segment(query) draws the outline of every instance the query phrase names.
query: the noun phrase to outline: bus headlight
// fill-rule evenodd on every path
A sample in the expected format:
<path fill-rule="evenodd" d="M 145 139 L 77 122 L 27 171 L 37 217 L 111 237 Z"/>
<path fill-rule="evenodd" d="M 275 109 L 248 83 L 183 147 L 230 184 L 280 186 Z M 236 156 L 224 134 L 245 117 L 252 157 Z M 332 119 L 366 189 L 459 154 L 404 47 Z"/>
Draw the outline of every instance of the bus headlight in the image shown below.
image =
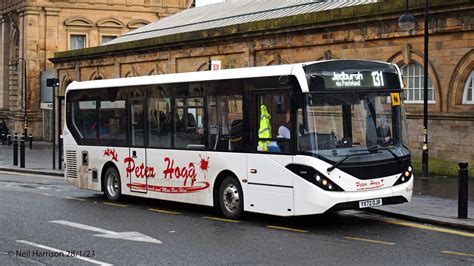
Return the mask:
<path fill-rule="evenodd" d="M 330 191 L 345 191 L 337 185 L 328 178 L 313 168 L 308 166 L 297 164 L 290 164 L 286 166 L 289 170 L 306 180 L 323 189 L 323 190 Z"/>
<path fill-rule="evenodd" d="M 413 170 L 411 166 L 408 166 L 402 173 L 402 174 L 395 183 L 394 185 L 398 185 L 409 181 L 411 178 L 413 174 L 412 170 Z"/>

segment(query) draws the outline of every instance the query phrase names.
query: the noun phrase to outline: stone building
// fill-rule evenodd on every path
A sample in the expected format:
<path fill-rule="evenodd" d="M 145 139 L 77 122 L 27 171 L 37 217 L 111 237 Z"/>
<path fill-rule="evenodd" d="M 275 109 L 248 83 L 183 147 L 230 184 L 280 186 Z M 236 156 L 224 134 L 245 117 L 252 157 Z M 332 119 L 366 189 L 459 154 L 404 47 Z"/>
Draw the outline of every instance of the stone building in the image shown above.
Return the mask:
<path fill-rule="evenodd" d="M 242 0 L 189 9 L 117 38 L 106 45 L 84 49 L 56 53 L 52 61 L 61 83 L 60 93 L 64 94 L 65 85 L 74 80 L 88 80 L 98 78 L 111 78 L 207 70 L 209 60 L 221 60 L 223 69 L 300 62 L 324 59 L 366 59 L 393 62 L 399 65 L 403 72 L 406 89 L 406 100 L 410 145 L 416 157 L 420 154 L 423 140 L 423 105 L 422 94 L 423 80 L 423 14 L 424 0 L 409 0 L 409 8 L 417 22 L 414 30 L 405 33 L 398 25 L 398 19 L 405 10 L 405 0 L 319 1 L 258 1 Z M 461 159 L 474 161 L 474 100 L 473 96 L 474 62 L 474 3 L 469 0 L 440 0 L 430 1 L 429 32 L 429 63 L 428 67 L 430 79 L 429 100 L 429 130 L 430 156 L 447 160 Z"/>
<path fill-rule="evenodd" d="M 53 57 L 55 52 L 97 46 L 131 30 L 136 29 L 189 7 L 194 1 L 180 0 L 1 0 L 0 6 L 0 119 L 5 119 L 11 132 L 21 132 L 24 126 L 25 90 L 27 97 L 27 121 L 28 133 L 32 132 L 37 139 L 50 139 L 50 104 L 40 104 L 46 100 L 40 98 L 42 84 L 41 77 L 50 77 L 54 75 L 54 65 L 47 59 Z"/>

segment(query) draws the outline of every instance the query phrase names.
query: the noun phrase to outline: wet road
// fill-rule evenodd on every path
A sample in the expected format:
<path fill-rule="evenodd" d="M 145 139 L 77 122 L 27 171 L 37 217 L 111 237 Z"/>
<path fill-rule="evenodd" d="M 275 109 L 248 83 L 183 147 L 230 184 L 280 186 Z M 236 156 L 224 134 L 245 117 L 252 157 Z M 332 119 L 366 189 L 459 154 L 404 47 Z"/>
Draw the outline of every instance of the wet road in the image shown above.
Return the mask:
<path fill-rule="evenodd" d="M 78 189 L 69 185 L 62 180 L 30 175 L 16 175 L 0 173 L 0 261 L 4 264 L 138 264 L 178 263 L 183 264 L 355 264 L 413 265 L 418 264 L 470 265 L 474 264 L 474 233 L 416 224 L 358 211 L 347 211 L 335 214 L 288 218 L 251 214 L 247 214 L 245 219 L 237 221 L 223 219 L 210 208 L 152 200 L 128 198 L 118 204 L 104 201 L 102 194 Z M 73 250 L 77 256 L 67 256 Z"/>

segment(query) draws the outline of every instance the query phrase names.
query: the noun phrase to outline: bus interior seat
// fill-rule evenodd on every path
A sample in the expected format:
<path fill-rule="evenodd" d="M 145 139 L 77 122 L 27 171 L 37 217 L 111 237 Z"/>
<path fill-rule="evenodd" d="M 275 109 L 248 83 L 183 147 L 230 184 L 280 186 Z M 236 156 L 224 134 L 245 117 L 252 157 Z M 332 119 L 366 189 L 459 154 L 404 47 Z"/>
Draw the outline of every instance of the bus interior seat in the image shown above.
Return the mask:
<path fill-rule="evenodd" d="M 183 116 L 182 120 L 179 116 L 178 112 L 175 112 L 175 120 L 174 118 L 176 130 L 178 132 L 182 132 L 184 128 L 184 116 Z"/>
<path fill-rule="evenodd" d="M 279 147 L 279 152 L 281 152 L 285 153 L 290 151 L 290 139 L 282 138 L 278 138 L 276 142 L 277 142 L 277 146 Z"/>
<path fill-rule="evenodd" d="M 189 113 L 187 113 L 187 124 L 185 124 L 186 126 L 186 132 L 195 133 L 196 129 L 196 120 L 193 114 Z M 182 122 L 185 123 L 185 121 Z M 183 118 L 184 120 L 184 115 Z"/>
<path fill-rule="evenodd" d="M 243 120 L 241 119 L 236 119 L 231 122 L 231 123 L 229 131 L 229 142 L 230 142 L 229 146 L 229 150 L 234 151 L 238 151 L 242 150 L 242 138 Z"/>
<path fill-rule="evenodd" d="M 229 132 L 228 134 L 221 135 L 217 136 L 215 148 L 216 149 L 222 151 L 239 151 L 243 150 L 243 143 L 242 138 L 243 134 L 243 120 L 241 119 L 234 119 L 236 120 L 232 120 L 230 125 Z"/>
<path fill-rule="evenodd" d="M 164 124 L 166 120 L 166 116 L 164 112 L 161 110 L 159 111 L 158 120 L 160 124 L 158 125 L 162 125 Z"/>

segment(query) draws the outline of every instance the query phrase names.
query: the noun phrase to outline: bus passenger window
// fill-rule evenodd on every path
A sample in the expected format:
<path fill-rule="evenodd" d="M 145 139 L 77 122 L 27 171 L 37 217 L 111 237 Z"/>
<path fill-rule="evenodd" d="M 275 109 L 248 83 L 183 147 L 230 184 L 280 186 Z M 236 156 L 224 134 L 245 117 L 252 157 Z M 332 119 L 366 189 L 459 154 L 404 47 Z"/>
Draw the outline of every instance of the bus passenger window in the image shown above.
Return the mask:
<path fill-rule="evenodd" d="M 177 116 L 175 119 L 175 147 L 178 148 L 204 150 L 204 132 L 203 128 L 204 122 L 204 117 L 203 98 L 199 97 L 194 97 L 192 98 L 182 98 L 176 99 L 177 105 L 175 109 L 175 113 Z"/>
<path fill-rule="evenodd" d="M 155 148 L 172 148 L 172 140 L 173 124 L 171 112 L 171 87 L 168 85 L 160 85 L 152 89 L 148 98 L 148 132 L 149 146 Z"/>
<path fill-rule="evenodd" d="M 98 128 L 97 119 L 97 108 L 96 110 L 97 101 L 79 101 L 73 103 L 73 121 L 75 126 L 80 134 L 81 139 L 97 139 L 97 126 Z"/>
<path fill-rule="evenodd" d="M 237 80 L 223 80 L 221 81 L 214 81 L 210 83 L 210 87 L 208 91 L 208 98 L 209 130 L 209 150 L 240 152 L 244 151 L 248 134 L 247 124 L 243 116 L 243 86 L 241 81 Z"/>
<path fill-rule="evenodd" d="M 126 126 L 122 125 L 124 121 L 123 117 L 126 117 L 125 101 L 100 101 L 99 114 L 99 138 L 102 140 L 119 140 L 124 141 L 120 144 L 125 144 L 126 138 Z"/>

